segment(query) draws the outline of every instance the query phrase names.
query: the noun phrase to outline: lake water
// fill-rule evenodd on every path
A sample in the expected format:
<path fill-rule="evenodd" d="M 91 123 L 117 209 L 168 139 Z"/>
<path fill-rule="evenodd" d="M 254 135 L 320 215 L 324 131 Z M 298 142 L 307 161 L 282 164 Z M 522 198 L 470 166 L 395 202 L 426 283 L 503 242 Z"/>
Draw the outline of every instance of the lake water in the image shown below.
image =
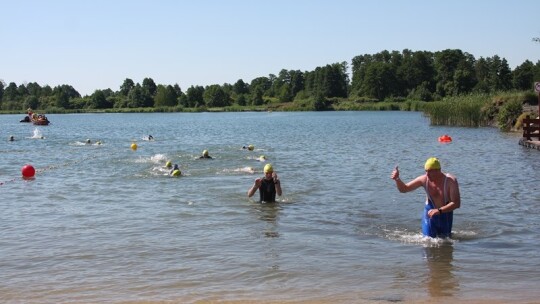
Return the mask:
<path fill-rule="evenodd" d="M 522 303 L 538 301 L 540 280 L 540 152 L 517 145 L 520 136 L 486 128 L 433 127 L 421 113 L 401 112 L 268 112 L 260 113 L 75 114 L 48 115 L 51 125 L 39 127 L 19 122 L 23 115 L 0 115 L 0 235 L 0 303 L 127 303 L 168 301 L 182 303 L 236 302 L 353 303 L 481 302 Z M 454 212 L 454 234 L 451 240 L 422 238 L 420 219 L 426 196 L 421 189 L 407 194 L 399 193 L 389 175 L 397 164 L 405 181 L 423 174 L 423 162 L 432 155 L 440 158 L 444 171 L 458 176 L 463 206 Z M 261 204 L 245 195 L 267 162 L 272 163 L 285 191 L 277 204 Z M 183 177 L 167 177 L 166 160 L 179 164 Z M 21 167 L 31 163 L 37 171 L 33 180 L 21 179 Z M 454 139 L 451 144 L 441 144 L 436 139 L 446 133 Z M 214 159 L 197 159 L 205 148 Z M 101 141 L 102 145 L 86 145 L 84 140 Z M 255 151 L 243 150 L 241 146 L 254 144 Z M 155 141 L 142 139 L 151 133 Z M 262 155 L 268 157 L 266 163 L 257 159 Z"/>

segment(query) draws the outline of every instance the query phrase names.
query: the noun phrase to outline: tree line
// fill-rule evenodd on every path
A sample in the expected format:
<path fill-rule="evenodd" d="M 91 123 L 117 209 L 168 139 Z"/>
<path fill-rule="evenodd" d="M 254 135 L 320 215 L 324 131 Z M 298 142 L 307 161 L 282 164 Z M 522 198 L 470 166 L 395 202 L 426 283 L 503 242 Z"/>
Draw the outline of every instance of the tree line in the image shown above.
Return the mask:
<path fill-rule="evenodd" d="M 255 78 L 248 83 L 240 79 L 233 84 L 217 84 L 205 86 L 192 86 L 183 91 L 178 84 L 170 85 L 156 84 L 152 78 L 146 78 L 140 83 L 135 83 L 132 79 L 126 78 L 116 92 L 111 89 L 97 89 L 91 95 L 83 96 L 71 85 L 65 84 L 52 88 L 48 85 L 42 86 L 35 82 L 21 84 L 0 82 L 0 109 L 7 111 L 23 111 L 28 108 L 49 111 L 53 109 L 89 109 L 154 108 L 167 107 L 188 108 L 240 106 L 259 106 L 271 103 L 283 103 L 312 101 L 315 110 L 325 110 L 324 101 L 334 97 L 361 102 L 368 101 L 373 102 L 389 100 L 394 101 L 409 100 L 436 101 L 449 97 L 472 93 L 490 93 L 513 90 L 532 90 L 535 79 L 540 81 L 540 61 L 533 63 L 527 59 L 512 71 L 505 59 L 497 56 L 476 59 L 473 55 L 458 49 L 449 49 L 437 52 L 421 51 L 413 51 L 406 49 L 401 52 L 397 51 L 383 51 L 376 54 L 368 54 L 356 56 L 352 59 L 350 69 L 347 62 L 328 64 L 310 71 L 290 70 L 283 69 L 276 75 L 272 74 Z"/>

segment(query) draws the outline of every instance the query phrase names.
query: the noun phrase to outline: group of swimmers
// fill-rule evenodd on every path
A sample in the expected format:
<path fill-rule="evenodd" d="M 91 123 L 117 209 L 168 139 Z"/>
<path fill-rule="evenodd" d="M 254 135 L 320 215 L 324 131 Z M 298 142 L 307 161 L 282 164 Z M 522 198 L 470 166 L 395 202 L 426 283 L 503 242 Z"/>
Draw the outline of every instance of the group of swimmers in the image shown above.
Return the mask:
<path fill-rule="evenodd" d="M 440 161 L 433 157 L 428 159 L 424 165 L 425 174 L 419 176 L 407 183 L 403 182 L 400 178 L 400 173 L 397 165 L 390 176 L 396 183 L 396 188 L 403 193 L 413 191 L 422 186 L 426 192 L 426 201 L 422 219 L 422 232 L 425 236 L 436 237 L 451 237 L 453 218 L 453 210 L 460 208 L 461 201 L 458 182 L 455 176 L 442 172 Z M 271 164 L 266 164 L 263 169 L 264 173 L 263 177 L 257 178 L 247 192 L 247 197 L 251 197 L 259 190 L 260 202 L 275 202 L 276 194 L 281 197 L 282 193 L 280 181 Z M 170 170 L 169 175 L 173 177 L 178 177 L 182 175 L 181 171 L 178 164 L 172 164 L 171 161 L 167 161 L 165 166 Z M 212 159 L 207 150 L 203 150 L 202 154 L 198 159 Z M 250 151 L 254 151 L 254 145 L 242 146 L 242 148 Z M 15 141 L 14 135 L 10 135 L 8 141 Z M 258 160 L 265 161 L 266 157 L 263 154 Z M 92 144 L 92 140 L 86 139 L 85 144 Z M 153 136 L 149 135 L 147 140 L 154 140 Z M 95 144 L 100 145 L 101 141 L 96 141 Z"/>
<path fill-rule="evenodd" d="M 166 168 L 170 169 L 169 176 L 175 177 L 179 177 L 182 174 L 178 164 L 174 164 L 174 166 L 171 161 L 167 161 L 165 165 Z M 209 154 L 208 150 L 203 150 L 202 155 L 198 158 L 201 159 L 213 159 Z"/>

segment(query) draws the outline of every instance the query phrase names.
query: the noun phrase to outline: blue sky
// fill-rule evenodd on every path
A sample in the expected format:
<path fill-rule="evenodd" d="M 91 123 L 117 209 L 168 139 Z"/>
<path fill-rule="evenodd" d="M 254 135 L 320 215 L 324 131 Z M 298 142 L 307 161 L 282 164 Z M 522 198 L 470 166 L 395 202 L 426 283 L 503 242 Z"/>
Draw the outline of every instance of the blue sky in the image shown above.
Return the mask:
<path fill-rule="evenodd" d="M 18 85 L 30 82 L 53 86 L 69 84 L 83 95 L 92 94 L 95 90 L 110 88 L 116 92 L 127 77 L 140 84 L 148 76 L 158 84 L 178 84 L 184 92 L 192 85 L 233 84 L 239 79 L 249 82 L 256 77 L 278 74 L 281 69 L 308 71 L 327 64 L 346 61 L 350 64 L 353 57 L 365 54 L 374 54 L 384 50 L 440 51 L 447 49 L 460 49 L 473 55 L 477 58 L 497 55 L 506 59 L 512 70 L 527 59 L 535 63 L 540 59 L 540 43 L 533 42 L 531 38 L 540 37 L 539 1 L 529 0 L 457 0 L 449 1 L 427 0 L 275 0 L 270 1 L 246 0 L 155 0 L 151 1 L 129 0 L 31 0 L 0 0 L 0 79 L 7 83 L 14 82 Z"/>

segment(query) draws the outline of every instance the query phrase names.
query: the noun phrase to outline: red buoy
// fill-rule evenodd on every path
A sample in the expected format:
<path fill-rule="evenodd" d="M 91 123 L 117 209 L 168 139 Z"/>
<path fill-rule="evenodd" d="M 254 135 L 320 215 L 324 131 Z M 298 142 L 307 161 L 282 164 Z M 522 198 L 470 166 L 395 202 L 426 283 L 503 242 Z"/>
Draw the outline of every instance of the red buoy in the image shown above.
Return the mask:
<path fill-rule="evenodd" d="M 28 164 L 24 166 L 23 166 L 21 170 L 23 177 L 28 178 L 34 177 L 35 173 L 35 170 L 33 166 Z"/>

